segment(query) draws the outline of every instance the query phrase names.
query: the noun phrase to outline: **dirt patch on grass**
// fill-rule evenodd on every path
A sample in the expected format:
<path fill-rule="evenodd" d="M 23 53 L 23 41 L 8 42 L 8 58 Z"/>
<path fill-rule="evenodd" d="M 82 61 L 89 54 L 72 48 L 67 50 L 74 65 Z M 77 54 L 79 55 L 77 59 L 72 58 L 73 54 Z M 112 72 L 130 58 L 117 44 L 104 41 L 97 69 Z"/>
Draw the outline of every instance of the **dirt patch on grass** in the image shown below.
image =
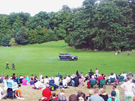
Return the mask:
<path fill-rule="evenodd" d="M 42 90 L 34 90 L 33 91 L 32 86 L 21 86 L 22 94 L 22 95 L 25 99 L 25 101 L 39 101 L 39 100 L 42 96 Z M 88 95 L 88 91 L 91 89 L 94 91 L 95 88 L 96 88 L 100 89 L 96 86 L 96 87 L 88 89 L 87 88 L 87 84 L 85 81 L 84 86 L 80 87 L 75 87 L 69 86 L 69 88 L 65 90 L 65 92 L 68 98 L 71 94 L 77 94 L 77 91 L 80 90 L 86 94 L 87 97 Z M 108 95 L 111 94 L 112 89 L 112 85 L 105 85 L 106 92 Z M 118 85 L 117 88 L 119 89 L 120 93 L 120 101 L 123 101 L 124 97 L 124 92 L 120 87 L 120 85 Z M 55 92 L 57 95 L 59 93 L 60 89 L 55 90 L 57 91 L 52 91 Z M 13 101 L 11 99 L 7 99 L 6 101 Z M 18 99 L 14 99 L 14 101 L 20 101 Z M 1 87 L 3 87 L 3 84 L 0 84 Z M 4 99 L 2 99 L 2 101 L 6 100 Z"/>

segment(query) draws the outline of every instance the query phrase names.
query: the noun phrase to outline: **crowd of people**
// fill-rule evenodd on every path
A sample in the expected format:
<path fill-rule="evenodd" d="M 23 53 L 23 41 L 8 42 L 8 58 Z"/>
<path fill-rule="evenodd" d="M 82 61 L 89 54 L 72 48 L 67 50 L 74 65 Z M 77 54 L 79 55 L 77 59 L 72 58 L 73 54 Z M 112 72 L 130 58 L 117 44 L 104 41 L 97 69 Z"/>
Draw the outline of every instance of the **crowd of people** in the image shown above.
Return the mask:
<path fill-rule="evenodd" d="M 44 76 L 40 73 L 39 72 L 39 77 L 31 75 L 32 76 L 23 76 L 21 75 L 17 77 L 14 72 L 10 78 L 7 74 L 6 76 L 4 75 L 0 76 L 0 83 L 3 83 L 4 89 L 4 90 L 0 86 L 0 99 L 4 98 L 5 99 L 9 98 L 13 99 L 15 98 L 20 99 L 24 99 L 26 98 L 22 97 L 22 92 L 20 88 L 22 86 L 32 86 L 32 89 L 41 89 L 42 91 L 42 98 L 39 100 L 42 101 L 85 101 L 120 101 L 119 97 L 120 99 L 119 89 L 117 89 L 117 86 L 119 82 L 121 77 L 123 77 L 123 81 L 121 85 L 119 86 L 125 91 L 124 96 L 124 101 L 135 101 L 135 89 L 134 80 L 132 79 L 133 75 L 130 71 L 127 75 L 125 72 L 124 72 L 119 75 L 112 73 L 108 76 L 106 76 L 103 74 L 100 75 L 98 72 L 98 68 L 96 68 L 95 74 L 92 70 L 92 68 L 88 73 L 90 74 L 83 76 L 83 74 L 76 71 L 76 74 L 71 75 L 65 75 L 64 77 L 58 73 L 56 76 L 57 77 L 47 77 L 49 76 L 42 77 Z M 79 90 L 77 95 L 73 94 L 71 94 L 68 98 L 65 92 L 65 89 L 67 89 L 71 86 L 76 87 L 80 86 L 84 86 L 84 82 L 87 82 L 87 88 L 91 90 L 89 90 L 89 95 L 87 96 L 86 97 L 85 93 Z M 103 79 L 105 83 L 105 85 L 107 84 L 111 85 L 112 81 L 111 81 L 113 77 L 114 81 L 112 85 L 112 90 L 111 94 L 107 94 L 105 89 L 100 83 Z M 102 88 L 99 92 L 99 89 L 95 89 L 94 91 L 89 88 L 93 87 L 94 86 L 90 84 L 92 83 L 90 82 L 95 81 L 95 85 L 98 85 L 98 87 L 102 87 Z M 56 89 L 60 89 L 60 92 L 57 94 L 51 91 L 56 90 Z M 6 94 L 3 92 L 6 91 Z"/>

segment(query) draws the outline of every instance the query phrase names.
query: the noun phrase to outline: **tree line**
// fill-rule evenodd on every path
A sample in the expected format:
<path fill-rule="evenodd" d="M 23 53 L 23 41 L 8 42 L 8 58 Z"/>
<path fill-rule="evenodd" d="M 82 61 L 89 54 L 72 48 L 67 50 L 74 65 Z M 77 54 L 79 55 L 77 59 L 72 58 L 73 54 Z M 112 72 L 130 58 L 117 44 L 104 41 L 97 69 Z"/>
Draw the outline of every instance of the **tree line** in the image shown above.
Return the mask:
<path fill-rule="evenodd" d="M 19 13 L 11 13 L 10 15 L 0 14 L 0 45 L 3 46 L 26 45 L 27 44 L 41 43 L 50 41 L 65 40 L 65 41 L 69 46 L 73 46 L 80 49 L 83 48 L 88 48 L 94 50 L 94 49 L 111 51 L 109 50 L 128 50 L 135 49 L 135 2 L 133 1 L 129 2 L 128 0 L 100 0 L 100 3 L 95 0 L 84 0 L 83 4 L 82 2 L 82 7 L 72 9 L 65 5 L 64 4 L 62 8 L 60 11 L 47 13 L 42 11 L 37 14 L 33 16 L 30 16 L 30 14 L 21 12 Z"/>

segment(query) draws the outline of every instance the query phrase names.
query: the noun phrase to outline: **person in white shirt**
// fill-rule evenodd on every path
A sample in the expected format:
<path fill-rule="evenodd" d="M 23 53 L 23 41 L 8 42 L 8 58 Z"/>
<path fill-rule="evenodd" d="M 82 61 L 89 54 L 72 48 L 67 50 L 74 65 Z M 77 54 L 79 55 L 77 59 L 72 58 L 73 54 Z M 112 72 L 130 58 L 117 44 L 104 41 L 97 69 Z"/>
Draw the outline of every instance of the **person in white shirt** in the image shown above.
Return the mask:
<path fill-rule="evenodd" d="M 5 97 L 6 97 L 6 93 L 5 95 L 4 92 L 1 86 L 0 89 L 0 100 Z"/>
<path fill-rule="evenodd" d="M 132 83 L 132 77 L 128 76 L 127 78 L 127 82 L 124 82 L 120 87 L 124 89 L 125 91 L 124 101 L 133 101 L 133 97 L 134 95 L 133 90 L 135 87 L 134 83 Z"/>
<path fill-rule="evenodd" d="M 44 79 L 44 83 L 47 84 L 45 83 L 49 83 L 49 79 L 47 75 Z"/>
<path fill-rule="evenodd" d="M 54 78 L 55 84 L 58 84 L 60 79 L 56 74 L 56 77 Z"/>
<path fill-rule="evenodd" d="M 127 75 L 124 71 L 121 75 L 122 76 L 124 76 L 124 81 L 126 81 L 127 77 Z"/>
<path fill-rule="evenodd" d="M 110 76 L 108 76 L 108 80 L 107 78 L 106 83 L 107 85 L 107 81 L 109 84 L 111 82 L 111 78 L 115 78 L 116 80 L 116 77 L 112 72 Z"/>

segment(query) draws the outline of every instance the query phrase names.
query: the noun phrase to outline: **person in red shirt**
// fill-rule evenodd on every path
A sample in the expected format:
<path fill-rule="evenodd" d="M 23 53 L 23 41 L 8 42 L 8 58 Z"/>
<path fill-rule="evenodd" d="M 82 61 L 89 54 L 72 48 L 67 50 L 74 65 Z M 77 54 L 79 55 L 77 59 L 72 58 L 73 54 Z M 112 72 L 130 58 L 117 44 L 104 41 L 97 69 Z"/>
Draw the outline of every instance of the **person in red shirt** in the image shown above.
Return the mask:
<path fill-rule="evenodd" d="M 50 88 L 49 90 L 49 86 L 50 85 L 46 84 L 46 88 L 43 90 L 42 95 L 44 99 L 41 101 L 49 101 L 49 100 L 52 95 Z"/>
<path fill-rule="evenodd" d="M 104 80 L 105 78 L 104 74 L 102 74 L 102 75 L 98 77 L 97 81 L 100 88 L 100 80 Z"/>

